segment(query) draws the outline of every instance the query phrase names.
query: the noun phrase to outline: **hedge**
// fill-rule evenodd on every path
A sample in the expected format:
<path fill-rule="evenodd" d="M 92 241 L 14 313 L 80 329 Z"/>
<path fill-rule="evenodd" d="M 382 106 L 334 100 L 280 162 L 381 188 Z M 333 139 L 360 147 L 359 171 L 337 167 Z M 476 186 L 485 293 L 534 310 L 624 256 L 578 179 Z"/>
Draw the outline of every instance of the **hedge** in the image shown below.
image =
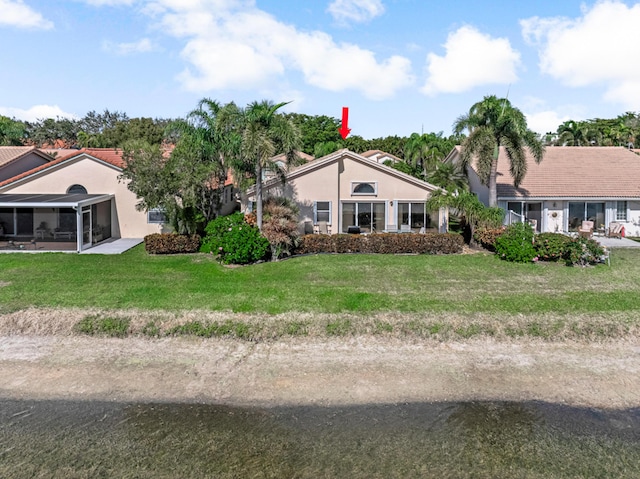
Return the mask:
<path fill-rule="evenodd" d="M 150 254 L 168 254 L 191 253 L 195 253 L 199 251 L 201 240 L 200 235 L 183 235 L 172 233 L 158 233 L 145 236 L 144 241 L 146 251 Z"/>
<path fill-rule="evenodd" d="M 357 235 L 348 234 L 328 235 L 306 235 L 302 237 L 301 242 L 296 251 L 299 254 L 324 253 L 366 253 L 389 254 L 453 254 L 462 252 L 464 241 L 462 235 L 450 233 L 400 234 L 396 233 Z"/>

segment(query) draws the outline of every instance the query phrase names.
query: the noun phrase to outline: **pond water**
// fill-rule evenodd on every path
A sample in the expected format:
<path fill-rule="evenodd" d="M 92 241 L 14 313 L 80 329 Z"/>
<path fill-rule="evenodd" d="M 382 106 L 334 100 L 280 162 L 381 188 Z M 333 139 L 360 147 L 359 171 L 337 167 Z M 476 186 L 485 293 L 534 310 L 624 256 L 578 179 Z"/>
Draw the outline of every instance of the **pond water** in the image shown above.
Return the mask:
<path fill-rule="evenodd" d="M 539 402 L 516 403 L 506 402 L 424 403 L 330 407 L 243 408 L 198 404 L 134 404 L 108 402 L 0 400 L 0 478 L 373 478 L 413 477 L 500 478 L 593 478 L 640 477 L 640 409 L 621 410 L 581 409 Z"/>

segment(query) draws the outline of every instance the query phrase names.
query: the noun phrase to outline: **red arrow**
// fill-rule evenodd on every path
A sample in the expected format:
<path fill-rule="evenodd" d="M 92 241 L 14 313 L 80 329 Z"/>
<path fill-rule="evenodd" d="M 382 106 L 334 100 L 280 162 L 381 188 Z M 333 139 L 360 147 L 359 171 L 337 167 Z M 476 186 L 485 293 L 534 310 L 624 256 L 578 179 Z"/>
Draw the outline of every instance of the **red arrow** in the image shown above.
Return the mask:
<path fill-rule="evenodd" d="M 348 107 L 343 107 L 342 110 L 342 123 L 341 127 L 339 131 L 343 139 L 346 139 L 349 134 L 352 130 L 348 128 Z"/>

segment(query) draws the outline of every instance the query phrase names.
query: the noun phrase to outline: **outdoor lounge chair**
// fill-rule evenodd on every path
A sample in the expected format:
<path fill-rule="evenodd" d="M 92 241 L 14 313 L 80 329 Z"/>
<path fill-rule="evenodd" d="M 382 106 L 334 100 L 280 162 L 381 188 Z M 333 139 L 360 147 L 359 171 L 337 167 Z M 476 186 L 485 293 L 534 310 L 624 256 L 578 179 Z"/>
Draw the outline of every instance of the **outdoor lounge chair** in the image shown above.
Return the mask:
<path fill-rule="evenodd" d="M 593 234 L 594 226 L 594 221 L 582 221 L 581 225 L 578 229 L 578 234 L 581 238 L 582 237 L 589 239 L 592 238 Z"/>
<path fill-rule="evenodd" d="M 611 222 L 609 225 L 608 234 L 606 235 L 610 238 L 617 238 L 621 239 L 624 228 L 623 224 L 615 222 Z"/>
<path fill-rule="evenodd" d="M 316 226 L 318 235 L 319 234 L 324 234 L 326 235 L 331 234 L 330 230 L 330 226 L 329 226 L 327 221 L 319 221 Z"/>

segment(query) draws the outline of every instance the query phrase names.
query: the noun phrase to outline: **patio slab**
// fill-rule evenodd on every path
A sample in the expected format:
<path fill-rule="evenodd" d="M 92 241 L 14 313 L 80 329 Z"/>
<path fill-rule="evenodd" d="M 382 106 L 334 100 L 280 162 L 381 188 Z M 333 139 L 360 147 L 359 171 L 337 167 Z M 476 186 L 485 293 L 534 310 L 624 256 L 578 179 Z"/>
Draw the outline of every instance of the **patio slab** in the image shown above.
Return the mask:
<path fill-rule="evenodd" d="M 83 251 L 79 254 L 120 254 L 144 242 L 142 238 L 120 238 L 112 241 L 105 241 L 105 242 Z"/>
<path fill-rule="evenodd" d="M 597 241 L 603 246 L 610 249 L 613 248 L 640 248 L 640 242 L 633 241 L 627 238 L 609 238 L 604 236 L 598 237 L 597 236 L 593 238 Z"/>

